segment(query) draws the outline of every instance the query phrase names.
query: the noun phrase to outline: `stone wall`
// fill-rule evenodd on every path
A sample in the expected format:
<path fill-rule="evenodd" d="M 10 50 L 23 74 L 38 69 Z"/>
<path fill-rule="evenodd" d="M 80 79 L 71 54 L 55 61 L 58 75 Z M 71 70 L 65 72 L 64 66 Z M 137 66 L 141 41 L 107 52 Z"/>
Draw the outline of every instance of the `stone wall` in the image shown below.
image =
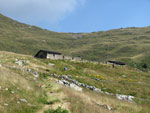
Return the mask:
<path fill-rule="evenodd" d="M 64 60 L 72 60 L 74 58 L 69 56 L 64 56 Z"/>
<path fill-rule="evenodd" d="M 50 59 L 56 60 L 59 59 L 63 59 L 63 55 L 59 55 L 47 54 L 47 58 Z"/>
<path fill-rule="evenodd" d="M 61 59 L 67 60 L 78 61 L 82 61 L 82 58 L 78 57 L 65 56 L 61 55 L 47 54 L 47 59 L 58 60 L 58 59 L 63 60 Z"/>

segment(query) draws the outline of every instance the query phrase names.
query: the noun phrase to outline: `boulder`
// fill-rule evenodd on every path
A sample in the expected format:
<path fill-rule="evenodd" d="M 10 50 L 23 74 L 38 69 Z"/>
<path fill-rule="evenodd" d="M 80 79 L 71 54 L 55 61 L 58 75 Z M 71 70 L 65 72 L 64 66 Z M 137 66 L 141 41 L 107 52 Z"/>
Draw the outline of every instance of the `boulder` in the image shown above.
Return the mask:
<path fill-rule="evenodd" d="M 27 103 L 27 100 L 25 99 L 20 99 L 21 102 L 23 102 Z"/>
<path fill-rule="evenodd" d="M 82 88 L 72 83 L 71 82 L 70 87 L 78 91 L 82 91 Z"/>
<path fill-rule="evenodd" d="M 135 97 L 134 96 L 126 95 L 122 95 L 116 94 L 117 99 L 122 100 L 128 101 L 132 102 Z"/>
<path fill-rule="evenodd" d="M 52 67 L 56 64 L 48 63 L 49 66 Z"/>
<path fill-rule="evenodd" d="M 16 59 L 15 63 L 19 65 L 20 66 L 24 66 L 25 64 L 25 60 L 20 60 Z"/>
<path fill-rule="evenodd" d="M 34 77 L 38 78 L 39 76 L 40 75 L 36 72 L 33 72 Z"/>

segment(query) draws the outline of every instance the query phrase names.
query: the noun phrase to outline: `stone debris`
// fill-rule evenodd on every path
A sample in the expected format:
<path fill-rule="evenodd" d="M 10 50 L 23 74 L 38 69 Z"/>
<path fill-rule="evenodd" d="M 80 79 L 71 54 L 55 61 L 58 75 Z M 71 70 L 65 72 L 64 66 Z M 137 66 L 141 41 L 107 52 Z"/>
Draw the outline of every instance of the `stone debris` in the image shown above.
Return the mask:
<path fill-rule="evenodd" d="M 82 91 L 82 88 L 72 83 L 71 82 L 70 87 L 78 91 Z"/>
<path fill-rule="evenodd" d="M 40 75 L 36 72 L 33 72 L 34 77 L 38 78 L 39 76 Z"/>
<path fill-rule="evenodd" d="M 6 91 L 8 91 L 8 88 L 5 88 Z"/>
<path fill-rule="evenodd" d="M 0 87 L 0 91 L 2 89 L 1 85 Z"/>
<path fill-rule="evenodd" d="M 8 104 L 6 103 L 4 103 L 4 106 L 8 106 Z"/>
<path fill-rule="evenodd" d="M 30 73 L 32 72 L 32 70 L 27 68 L 28 69 L 23 69 L 26 71 Z"/>
<path fill-rule="evenodd" d="M 116 94 L 117 99 L 122 100 L 128 101 L 132 102 L 135 97 L 134 96 L 126 95 L 122 95 Z"/>
<path fill-rule="evenodd" d="M 25 99 L 20 99 L 21 102 L 23 102 L 27 103 L 27 100 Z"/>
<path fill-rule="evenodd" d="M 26 61 L 24 60 L 20 60 L 16 59 L 15 63 L 19 65 L 20 66 L 24 66 Z"/>
<path fill-rule="evenodd" d="M 49 63 L 48 65 L 51 67 L 52 67 L 56 64 Z"/>
<path fill-rule="evenodd" d="M 107 92 L 102 91 L 101 89 L 97 88 L 94 86 L 90 86 L 86 84 L 82 83 L 79 82 L 73 79 L 69 78 L 70 76 L 71 75 L 66 76 L 68 75 L 61 75 L 51 74 L 52 77 L 57 77 L 61 79 L 63 80 L 60 80 L 56 81 L 60 84 L 64 85 L 69 84 L 69 87 L 71 83 L 77 86 L 86 88 L 90 90 L 94 91 L 98 93 L 105 94 L 111 96 L 116 96 L 117 99 L 126 101 L 133 102 L 133 100 L 135 97 L 134 96 L 126 95 L 115 94 Z"/>
<path fill-rule="evenodd" d="M 102 93 L 102 91 L 94 86 L 90 86 L 83 83 L 81 83 L 73 79 L 69 78 L 69 76 L 63 75 L 59 75 L 58 77 L 62 79 L 66 80 L 78 86 L 84 87 L 93 91 L 100 92 Z M 56 76 L 56 75 L 55 74 L 55 76 Z"/>
<path fill-rule="evenodd" d="M 57 84 L 58 82 L 59 84 L 64 85 L 68 87 L 72 88 L 78 91 L 82 91 L 82 88 L 76 85 L 65 80 L 57 80 Z"/>
<path fill-rule="evenodd" d="M 13 66 L 7 66 L 7 67 L 15 69 L 19 69 L 20 70 L 25 71 L 32 74 L 32 76 L 33 74 L 35 78 L 38 78 L 39 76 L 38 72 L 34 71 L 31 70 L 33 69 L 19 67 Z"/>
<path fill-rule="evenodd" d="M 0 64 L 0 67 L 2 67 L 2 64 Z"/>
<path fill-rule="evenodd" d="M 126 78 L 126 75 L 122 75 L 123 78 Z"/>
<path fill-rule="evenodd" d="M 13 94 L 16 92 L 12 91 L 10 92 Z"/>

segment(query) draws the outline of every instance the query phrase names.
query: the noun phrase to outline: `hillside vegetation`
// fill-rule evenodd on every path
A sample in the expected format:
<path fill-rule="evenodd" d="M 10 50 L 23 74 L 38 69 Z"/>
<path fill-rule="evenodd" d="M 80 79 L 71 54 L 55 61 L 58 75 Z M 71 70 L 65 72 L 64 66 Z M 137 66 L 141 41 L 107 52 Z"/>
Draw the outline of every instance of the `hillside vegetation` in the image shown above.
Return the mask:
<path fill-rule="evenodd" d="M 1 51 L 0 54 L 0 112 L 3 113 L 49 113 L 50 111 L 62 109 L 63 113 L 118 113 L 150 113 L 150 88 L 149 84 L 150 80 L 150 73 L 143 72 L 125 65 L 124 67 L 118 66 L 113 67 L 109 64 L 86 62 L 88 63 L 63 60 L 54 60 L 36 59 L 31 56 L 24 55 L 7 52 Z M 134 102 L 129 102 L 121 100 L 116 99 L 116 97 L 104 94 L 94 92 L 90 90 L 83 87 L 83 91 L 77 91 L 71 88 L 60 85 L 55 81 L 60 78 L 57 78 L 50 75 L 52 74 L 61 75 L 65 75 L 70 77 L 73 79 L 85 84 L 91 85 L 101 89 L 102 91 L 111 93 L 116 94 L 131 95 L 135 97 Z M 111 106 L 111 110 L 108 110 L 107 106 Z M 19 61 L 23 61 L 23 64 L 17 62 Z M 68 67 L 65 72 L 64 67 Z"/>
<path fill-rule="evenodd" d="M 150 68 L 150 54 L 149 50 L 150 46 L 150 27 L 138 28 L 125 28 L 113 30 L 96 32 L 90 33 L 59 33 L 46 30 L 34 26 L 30 26 L 13 20 L 2 15 L 0 15 L 0 50 L 10 51 L 12 52 L 26 54 L 30 55 L 34 55 L 38 50 L 42 49 L 49 50 L 53 50 L 61 52 L 66 55 L 79 56 L 83 57 L 84 59 L 102 61 L 111 60 L 109 59 L 120 60 L 126 62 L 132 66 L 136 68 L 142 69 L 148 71 Z"/>

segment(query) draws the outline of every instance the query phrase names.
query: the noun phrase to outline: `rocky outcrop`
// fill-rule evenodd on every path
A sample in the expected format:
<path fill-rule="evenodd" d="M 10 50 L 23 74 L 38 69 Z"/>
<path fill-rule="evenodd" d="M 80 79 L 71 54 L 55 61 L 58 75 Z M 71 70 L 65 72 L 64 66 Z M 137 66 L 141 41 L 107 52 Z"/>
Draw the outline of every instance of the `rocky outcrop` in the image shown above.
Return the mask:
<path fill-rule="evenodd" d="M 58 82 L 59 84 L 64 85 L 68 87 L 72 88 L 78 91 L 82 91 L 82 88 L 76 85 L 65 80 L 57 80 L 57 84 Z"/>
<path fill-rule="evenodd" d="M 133 102 L 133 99 L 136 97 L 128 95 L 115 94 L 107 92 L 103 92 L 101 89 L 94 87 L 96 86 L 92 86 L 82 83 L 81 83 L 76 80 L 69 78 L 69 75 L 65 76 L 67 75 L 61 75 L 51 74 L 52 77 L 56 77 L 62 79 L 62 80 L 63 81 L 59 80 L 59 83 L 63 85 L 68 84 L 73 84 L 80 87 L 83 87 L 90 90 L 94 91 L 98 93 L 104 94 L 112 96 L 116 96 L 117 99 L 126 101 Z"/>
<path fill-rule="evenodd" d="M 24 60 L 20 60 L 16 59 L 15 63 L 19 65 L 20 66 L 24 66 L 26 61 Z"/>
<path fill-rule="evenodd" d="M 20 70 L 25 71 L 32 74 L 35 78 L 38 78 L 39 76 L 38 72 L 32 70 L 32 69 L 20 67 L 15 66 L 3 65 L 4 66 L 9 68 L 16 69 Z"/>
<path fill-rule="evenodd" d="M 121 100 L 132 101 L 134 100 L 132 99 L 136 98 L 134 96 L 126 95 L 122 95 L 116 94 L 117 99 Z"/>

